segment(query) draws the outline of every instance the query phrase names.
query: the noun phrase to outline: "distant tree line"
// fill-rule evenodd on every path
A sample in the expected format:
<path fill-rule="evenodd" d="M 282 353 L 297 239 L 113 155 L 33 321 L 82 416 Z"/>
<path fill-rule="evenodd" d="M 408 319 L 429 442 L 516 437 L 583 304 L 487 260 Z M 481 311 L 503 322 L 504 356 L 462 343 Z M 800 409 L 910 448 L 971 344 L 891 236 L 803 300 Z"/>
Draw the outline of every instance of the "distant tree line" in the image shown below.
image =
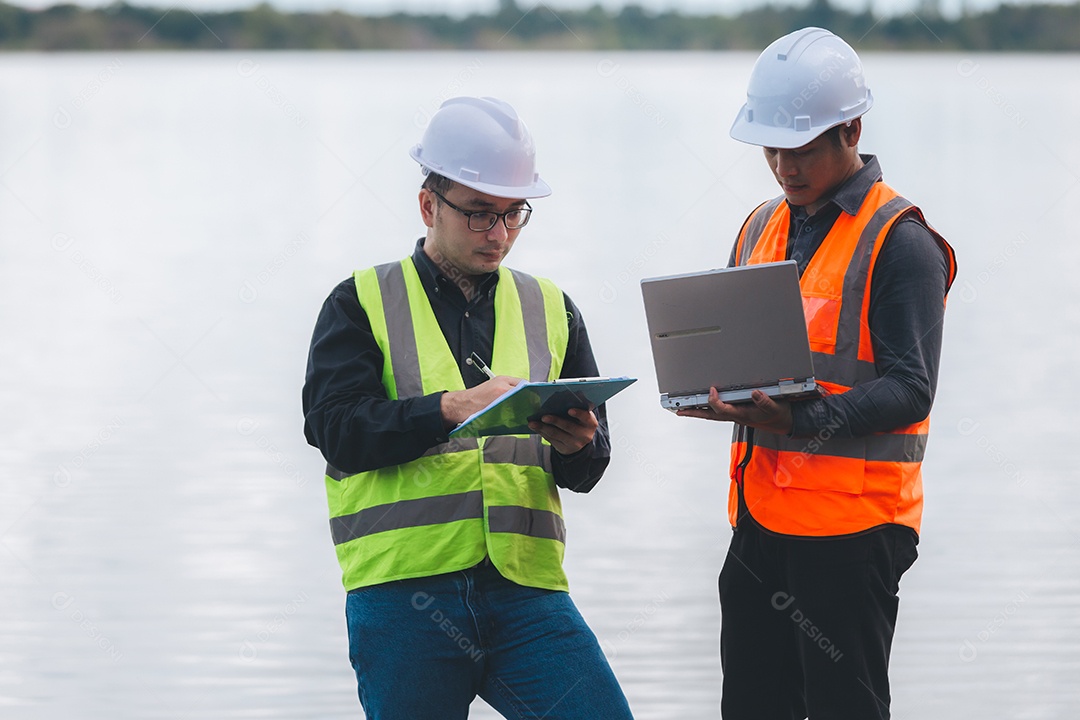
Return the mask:
<path fill-rule="evenodd" d="M 285 14 L 264 3 L 243 11 L 195 12 L 175 4 L 169 8 L 135 6 L 120 2 L 95 10 L 65 3 L 36 11 L 0 2 L 0 50 L 66 51 L 97 50 L 263 49 L 268 50 L 435 50 L 458 49 L 509 50 L 757 50 L 784 33 L 809 25 L 829 28 L 862 49 L 1003 51 L 1080 51 L 1080 4 L 1002 5 L 992 10 L 945 19 L 938 10 L 938 0 L 921 0 L 918 10 L 894 17 L 877 17 L 870 12 L 852 13 L 820 0 L 797 6 L 766 5 L 734 16 L 684 14 L 676 11 L 652 12 L 633 4 L 613 13 L 597 5 L 585 10 L 563 10 L 543 2 L 519 5 L 515 0 L 502 0 L 496 12 L 465 16 L 399 14 L 364 16 L 338 12 Z"/>

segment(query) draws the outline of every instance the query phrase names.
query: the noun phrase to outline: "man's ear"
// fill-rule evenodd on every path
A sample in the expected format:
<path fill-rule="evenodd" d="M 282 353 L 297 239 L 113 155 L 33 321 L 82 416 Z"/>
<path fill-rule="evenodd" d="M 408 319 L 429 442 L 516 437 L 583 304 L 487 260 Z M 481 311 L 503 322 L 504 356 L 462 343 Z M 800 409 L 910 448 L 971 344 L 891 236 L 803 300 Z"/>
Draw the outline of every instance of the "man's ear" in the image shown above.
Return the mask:
<path fill-rule="evenodd" d="M 862 126 L 861 117 L 852 120 L 842 128 L 841 135 L 845 147 L 856 147 L 860 139 Z"/>
<path fill-rule="evenodd" d="M 434 194 L 425 188 L 421 188 L 418 197 L 420 211 L 424 224 L 430 228 L 434 226 L 437 199 L 435 198 Z"/>

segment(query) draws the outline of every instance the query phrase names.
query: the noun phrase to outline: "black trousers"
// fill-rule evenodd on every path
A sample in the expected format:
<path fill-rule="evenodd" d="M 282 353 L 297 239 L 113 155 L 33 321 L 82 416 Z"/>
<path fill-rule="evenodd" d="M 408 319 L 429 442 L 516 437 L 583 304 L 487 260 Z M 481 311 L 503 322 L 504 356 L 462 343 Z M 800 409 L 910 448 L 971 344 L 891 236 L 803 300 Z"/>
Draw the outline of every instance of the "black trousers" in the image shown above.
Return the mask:
<path fill-rule="evenodd" d="M 721 615 L 721 659 L 723 671 L 722 717 L 727 720 L 876 720 L 890 718 L 888 666 L 897 613 L 899 579 L 917 558 L 917 536 L 911 529 L 891 524 L 859 535 L 816 540 L 768 533 L 745 515 L 734 535 L 719 580 Z"/>

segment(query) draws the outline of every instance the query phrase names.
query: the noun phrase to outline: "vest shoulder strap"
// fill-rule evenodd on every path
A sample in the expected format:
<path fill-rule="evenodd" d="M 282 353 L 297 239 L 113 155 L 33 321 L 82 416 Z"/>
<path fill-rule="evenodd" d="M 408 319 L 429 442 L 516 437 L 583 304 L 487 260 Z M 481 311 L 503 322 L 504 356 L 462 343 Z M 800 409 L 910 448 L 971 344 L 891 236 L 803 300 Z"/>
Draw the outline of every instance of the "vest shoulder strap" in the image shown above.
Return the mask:
<path fill-rule="evenodd" d="M 782 195 L 760 204 L 746 219 L 740 232 L 736 252 L 736 264 L 741 266 L 748 264 L 752 253 L 765 228 L 777 210 L 785 202 Z"/>

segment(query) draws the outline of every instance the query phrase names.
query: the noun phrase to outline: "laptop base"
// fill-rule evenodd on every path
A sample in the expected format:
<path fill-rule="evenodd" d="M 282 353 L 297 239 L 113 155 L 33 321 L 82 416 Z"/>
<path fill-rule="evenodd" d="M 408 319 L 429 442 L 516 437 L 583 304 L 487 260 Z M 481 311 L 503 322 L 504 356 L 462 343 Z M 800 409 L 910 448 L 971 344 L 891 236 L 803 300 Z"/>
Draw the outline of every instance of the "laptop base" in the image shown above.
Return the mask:
<path fill-rule="evenodd" d="M 718 392 L 721 402 L 732 404 L 751 402 L 753 391 L 760 389 L 773 399 L 788 401 L 819 396 L 819 389 L 814 378 L 810 378 L 803 380 L 786 380 L 770 386 L 724 390 Z M 709 392 L 670 397 L 667 393 L 660 394 L 661 407 L 673 412 L 684 409 L 708 408 Z"/>

